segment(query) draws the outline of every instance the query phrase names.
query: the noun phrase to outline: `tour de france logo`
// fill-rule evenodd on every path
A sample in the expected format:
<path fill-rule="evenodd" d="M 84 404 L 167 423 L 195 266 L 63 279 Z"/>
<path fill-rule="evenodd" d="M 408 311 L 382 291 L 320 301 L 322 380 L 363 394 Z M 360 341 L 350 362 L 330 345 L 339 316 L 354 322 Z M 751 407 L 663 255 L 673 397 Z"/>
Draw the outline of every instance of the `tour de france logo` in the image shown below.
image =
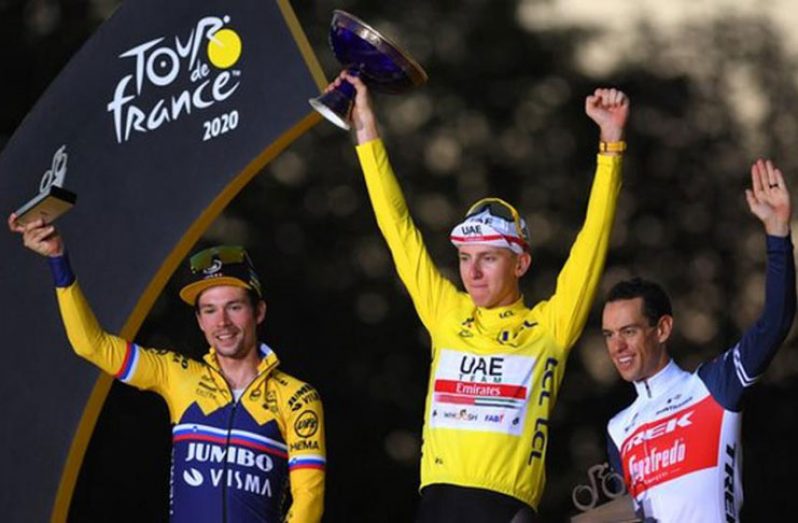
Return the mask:
<path fill-rule="evenodd" d="M 230 24 L 230 17 L 209 16 L 200 19 L 191 29 L 180 34 L 156 37 L 128 49 L 117 56 L 125 63 L 127 72 L 116 84 L 106 110 L 111 114 L 116 141 L 119 145 L 132 140 L 138 135 L 157 131 L 180 119 L 188 118 L 199 112 L 211 113 L 216 105 L 229 99 L 239 89 L 242 79 L 240 63 L 244 48 L 240 35 Z M 240 116 L 237 110 L 233 109 L 205 117 L 197 137 L 203 141 L 214 139 L 237 128 Z"/>

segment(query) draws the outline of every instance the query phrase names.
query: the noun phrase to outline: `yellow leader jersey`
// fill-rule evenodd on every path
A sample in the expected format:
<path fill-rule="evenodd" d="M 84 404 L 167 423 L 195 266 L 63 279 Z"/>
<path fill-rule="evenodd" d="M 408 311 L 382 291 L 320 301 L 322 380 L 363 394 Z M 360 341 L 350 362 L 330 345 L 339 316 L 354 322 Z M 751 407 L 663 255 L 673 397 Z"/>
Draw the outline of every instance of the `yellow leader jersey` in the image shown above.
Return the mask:
<path fill-rule="evenodd" d="M 521 299 L 509 306 L 489 309 L 476 307 L 468 294 L 459 290 L 436 269 L 412 220 L 380 139 L 358 145 L 357 150 L 378 225 L 389 246 L 399 275 L 408 290 L 420 318 L 432 337 L 432 361 L 424 419 L 420 488 L 437 483 L 487 489 L 514 497 L 537 509 L 545 483 L 545 460 L 549 420 L 563 376 L 568 353 L 583 329 L 603 269 L 621 181 L 621 157 L 599 155 L 585 222 L 559 275 L 554 296 L 528 309 Z"/>

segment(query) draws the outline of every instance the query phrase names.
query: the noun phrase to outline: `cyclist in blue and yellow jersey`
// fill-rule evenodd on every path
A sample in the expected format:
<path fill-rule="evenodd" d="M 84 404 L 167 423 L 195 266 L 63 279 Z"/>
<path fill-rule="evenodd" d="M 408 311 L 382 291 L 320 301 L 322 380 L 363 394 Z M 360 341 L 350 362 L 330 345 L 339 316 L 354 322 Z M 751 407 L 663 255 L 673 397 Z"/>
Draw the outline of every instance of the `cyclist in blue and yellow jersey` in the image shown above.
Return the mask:
<path fill-rule="evenodd" d="M 25 246 L 48 258 L 67 335 L 75 352 L 123 382 L 160 394 L 167 403 L 173 428 L 170 516 L 172 522 L 244 523 L 317 522 L 322 518 L 324 490 L 325 446 L 321 399 L 313 387 L 279 370 L 277 354 L 257 337 L 257 327 L 265 318 L 266 309 L 258 278 L 244 248 L 224 245 L 202 251 L 192 257 L 189 281 L 180 291 L 180 297 L 195 309 L 197 322 L 211 349 L 200 362 L 170 351 L 146 348 L 105 332 L 96 319 L 71 268 L 62 239 L 54 227 L 40 220 L 21 225 L 13 214 L 8 218 L 9 229 L 22 235 Z M 286 515 L 283 508 L 289 489 L 292 501 Z"/>
<path fill-rule="evenodd" d="M 357 89 L 351 120 L 356 132 L 357 151 L 378 225 L 389 246 L 398 272 L 432 341 L 431 370 L 424 418 L 419 522 L 534 522 L 545 481 L 545 461 L 549 420 L 562 379 L 568 354 L 583 329 L 603 269 L 620 186 L 624 131 L 629 109 L 627 96 L 617 89 L 598 89 L 586 99 L 586 114 L 600 126 L 600 153 L 584 225 L 558 278 L 554 295 L 530 308 L 525 305 L 518 282 L 531 265 L 529 236 L 525 222 L 511 205 L 497 198 L 482 199 L 469 209 L 463 222 L 454 227 L 450 237 L 458 252 L 460 275 L 466 292 L 461 292 L 436 269 L 414 224 L 380 138 L 366 86 L 357 78 L 344 72 L 328 89 L 347 79 Z"/>

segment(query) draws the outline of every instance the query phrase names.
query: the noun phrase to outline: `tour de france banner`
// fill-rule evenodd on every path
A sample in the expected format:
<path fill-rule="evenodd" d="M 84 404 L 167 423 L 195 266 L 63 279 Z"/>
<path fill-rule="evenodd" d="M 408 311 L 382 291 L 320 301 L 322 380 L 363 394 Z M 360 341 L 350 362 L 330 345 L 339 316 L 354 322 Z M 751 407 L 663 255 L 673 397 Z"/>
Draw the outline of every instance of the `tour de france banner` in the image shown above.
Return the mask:
<path fill-rule="evenodd" d="M 207 226 L 264 165 L 320 119 L 307 104 L 325 85 L 324 77 L 287 0 L 126 0 L 84 45 L 52 83 L 0 153 L 0 205 L 5 217 L 36 197 L 63 190 L 77 195 L 74 207 L 57 220 L 77 276 L 101 324 L 109 331 L 132 339 L 161 290 Z M 5 480 L 0 493 L 0 512 L 4 521 L 64 521 L 84 452 L 111 381 L 70 350 L 58 312 L 47 261 L 23 247 L 18 234 L 0 234 L 0 251 L 3 257 L 0 285 L 4 299 L 0 325 L 5 341 L 4 363 L 0 368 L 0 393 L 4 399 L 4 420 L 0 432 Z"/>

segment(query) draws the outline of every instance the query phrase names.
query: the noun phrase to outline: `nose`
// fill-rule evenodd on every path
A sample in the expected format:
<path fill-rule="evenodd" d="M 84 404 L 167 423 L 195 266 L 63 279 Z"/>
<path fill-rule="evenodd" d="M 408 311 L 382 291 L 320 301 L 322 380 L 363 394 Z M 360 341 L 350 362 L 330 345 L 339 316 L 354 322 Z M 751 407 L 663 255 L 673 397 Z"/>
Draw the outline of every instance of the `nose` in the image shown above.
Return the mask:
<path fill-rule="evenodd" d="M 229 324 L 230 322 L 230 318 L 227 311 L 223 308 L 222 308 L 217 319 L 217 324 L 220 326 L 225 326 Z"/>
<path fill-rule="evenodd" d="M 621 336 L 615 335 L 611 335 L 606 337 L 606 343 L 609 351 L 611 355 L 614 355 L 624 351 L 627 346 L 625 342 Z"/>
<path fill-rule="evenodd" d="M 476 280 L 481 278 L 483 273 L 482 274 L 481 268 L 479 262 L 475 261 L 470 264 L 469 269 L 469 275 L 472 279 Z"/>

